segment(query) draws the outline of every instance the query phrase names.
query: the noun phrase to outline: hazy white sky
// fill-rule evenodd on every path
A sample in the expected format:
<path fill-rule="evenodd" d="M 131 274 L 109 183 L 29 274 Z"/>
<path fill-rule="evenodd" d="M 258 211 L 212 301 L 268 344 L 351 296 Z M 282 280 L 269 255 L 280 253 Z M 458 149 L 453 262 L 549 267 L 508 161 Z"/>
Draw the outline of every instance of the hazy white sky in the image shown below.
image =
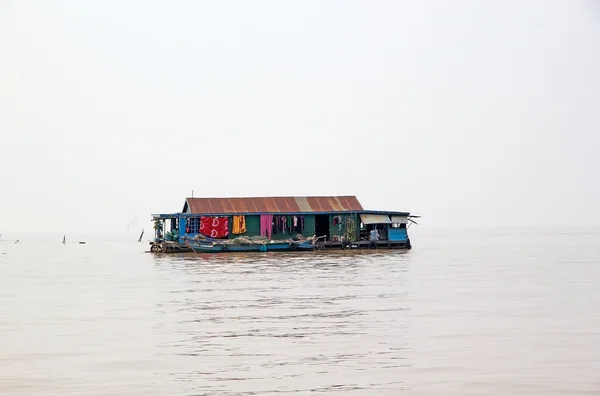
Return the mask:
<path fill-rule="evenodd" d="M 151 213 L 179 211 L 193 188 L 196 196 L 322 195 L 355 194 L 368 208 L 412 211 L 424 216 L 421 226 L 451 226 L 600 224 L 600 6 L 594 0 L 462 1 L 152 1 L 0 0 L 0 232 L 47 231 L 68 232 L 123 231 L 131 222 L 145 224 Z"/>

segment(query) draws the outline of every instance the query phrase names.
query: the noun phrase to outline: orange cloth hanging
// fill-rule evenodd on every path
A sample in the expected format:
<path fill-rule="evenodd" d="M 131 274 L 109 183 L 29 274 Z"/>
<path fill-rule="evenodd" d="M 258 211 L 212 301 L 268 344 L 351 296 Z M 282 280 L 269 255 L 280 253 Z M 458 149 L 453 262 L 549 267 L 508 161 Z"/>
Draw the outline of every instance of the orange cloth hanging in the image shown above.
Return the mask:
<path fill-rule="evenodd" d="M 233 216 L 233 220 L 232 231 L 233 234 L 242 234 L 246 232 L 246 229 L 245 216 L 241 215 L 242 216 Z"/>

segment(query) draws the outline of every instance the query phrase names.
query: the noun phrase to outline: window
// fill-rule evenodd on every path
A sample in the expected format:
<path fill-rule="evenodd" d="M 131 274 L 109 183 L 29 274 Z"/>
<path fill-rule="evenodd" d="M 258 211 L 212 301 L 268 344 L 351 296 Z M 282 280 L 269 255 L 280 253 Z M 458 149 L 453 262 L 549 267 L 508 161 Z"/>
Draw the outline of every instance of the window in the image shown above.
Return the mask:
<path fill-rule="evenodd" d="M 192 217 L 187 219 L 186 228 L 186 233 L 189 234 L 195 234 L 199 233 L 200 223 L 200 218 L 198 217 Z"/>

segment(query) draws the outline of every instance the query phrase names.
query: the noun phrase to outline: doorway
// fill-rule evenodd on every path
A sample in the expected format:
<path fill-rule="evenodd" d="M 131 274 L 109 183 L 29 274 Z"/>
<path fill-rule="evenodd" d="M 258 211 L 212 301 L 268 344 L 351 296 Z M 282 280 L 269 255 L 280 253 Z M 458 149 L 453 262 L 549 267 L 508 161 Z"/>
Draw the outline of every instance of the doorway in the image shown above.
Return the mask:
<path fill-rule="evenodd" d="M 330 239 L 329 220 L 329 215 L 315 215 L 315 232 L 317 237 L 326 236 L 328 241 Z"/>

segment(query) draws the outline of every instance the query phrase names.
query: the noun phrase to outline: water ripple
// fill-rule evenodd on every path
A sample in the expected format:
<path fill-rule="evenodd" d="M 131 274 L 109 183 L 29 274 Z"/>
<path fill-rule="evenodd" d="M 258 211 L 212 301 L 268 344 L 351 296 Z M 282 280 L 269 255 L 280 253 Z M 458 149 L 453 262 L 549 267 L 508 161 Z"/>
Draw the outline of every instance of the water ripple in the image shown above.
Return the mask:
<path fill-rule="evenodd" d="M 109 244 L 89 239 L 87 245 L 7 245 L 0 266 L 0 393 L 21 396 L 35 394 L 86 395 L 315 395 L 335 393 L 342 395 L 482 395 L 519 394 L 553 396 L 598 394 L 600 300 L 600 234 L 560 234 L 555 235 L 479 233 L 442 233 L 414 239 L 416 248 L 410 252 L 317 252 L 313 254 L 152 255 L 139 252 L 139 244 Z"/>

